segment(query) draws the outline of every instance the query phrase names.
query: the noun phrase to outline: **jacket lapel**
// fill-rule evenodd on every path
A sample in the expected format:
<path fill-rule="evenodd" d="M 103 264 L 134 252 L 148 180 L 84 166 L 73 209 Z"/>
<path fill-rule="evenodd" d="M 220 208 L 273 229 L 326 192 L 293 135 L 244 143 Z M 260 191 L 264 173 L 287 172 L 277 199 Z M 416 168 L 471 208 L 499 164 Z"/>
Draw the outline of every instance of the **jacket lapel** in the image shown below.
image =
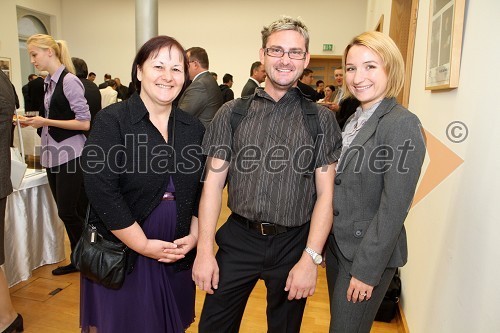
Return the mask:
<path fill-rule="evenodd" d="M 377 108 L 370 118 L 366 122 L 362 128 L 356 136 L 349 147 L 349 148 L 343 153 L 347 155 L 342 159 L 338 169 L 338 173 L 341 173 L 356 154 L 357 156 L 360 147 L 362 147 L 375 132 L 378 126 L 380 119 L 386 114 L 392 110 L 397 103 L 395 98 L 385 98 Z"/>

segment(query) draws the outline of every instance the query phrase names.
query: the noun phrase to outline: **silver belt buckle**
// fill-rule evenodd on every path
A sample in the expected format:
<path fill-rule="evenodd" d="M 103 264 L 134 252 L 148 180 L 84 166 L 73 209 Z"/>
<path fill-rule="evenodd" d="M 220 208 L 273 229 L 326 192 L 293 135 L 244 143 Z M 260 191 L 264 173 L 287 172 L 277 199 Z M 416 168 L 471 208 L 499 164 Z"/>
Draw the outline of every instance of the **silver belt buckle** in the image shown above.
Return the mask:
<path fill-rule="evenodd" d="M 262 222 L 260 225 L 261 230 L 261 234 L 263 235 L 267 235 L 269 234 L 265 233 L 264 229 L 264 225 L 271 225 L 271 223 Z"/>

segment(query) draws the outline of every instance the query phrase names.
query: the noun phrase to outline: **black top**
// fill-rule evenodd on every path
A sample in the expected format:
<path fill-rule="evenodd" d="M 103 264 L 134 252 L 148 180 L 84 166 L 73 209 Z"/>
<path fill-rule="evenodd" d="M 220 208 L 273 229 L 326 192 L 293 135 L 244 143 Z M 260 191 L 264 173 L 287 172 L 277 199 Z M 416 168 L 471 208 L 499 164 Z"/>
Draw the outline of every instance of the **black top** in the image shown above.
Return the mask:
<path fill-rule="evenodd" d="M 63 87 L 64 78 L 69 73 L 65 68 L 61 73 L 59 78 L 55 86 L 54 91 L 51 97 L 48 116 L 49 119 L 60 120 L 70 120 L 75 119 L 75 114 L 71 107 L 69 102 L 65 95 Z M 73 136 L 83 133 L 81 130 L 71 130 L 53 126 L 48 126 L 48 132 L 53 139 L 57 142 L 61 142 Z M 40 116 L 45 117 L 46 113 L 45 105 L 43 104 L 40 112 Z M 41 126 L 38 130 L 40 135 L 42 127 Z"/>
<path fill-rule="evenodd" d="M 223 85 L 219 85 L 219 87 L 221 90 L 222 95 L 223 99 L 223 103 L 225 103 L 229 101 L 234 99 L 234 93 L 228 85 L 222 84 Z"/>
<path fill-rule="evenodd" d="M 82 167 L 84 171 L 84 182 L 87 195 L 92 208 L 91 221 L 96 223 L 96 228 L 108 239 L 117 240 L 109 230 L 123 229 L 130 226 L 135 222 L 142 223 L 160 202 L 165 191 L 170 177 L 172 177 L 176 190 L 177 224 L 176 229 L 176 239 L 189 234 L 192 215 L 197 215 L 197 209 L 201 188 L 200 180 L 204 164 L 204 159 L 200 146 L 204 133 L 204 126 L 196 119 L 177 108 L 173 110 L 169 123 L 169 145 L 149 119 L 149 114 L 139 95 L 135 93 L 128 100 L 113 104 L 97 114 L 93 128 L 82 153 Z M 179 269 L 190 268 L 195 254 L 193 250 L 189 255 L 174 264 Z M 171 147 L 173 116 L 175 112 L 174 151 Z"/>
<path fill-rule="evenodd" d="M 315 102 L 319 99 L 318 96 L 318 94 L 316 90 L 310 86 L 300 81 L 298 81 L 297 86 L 301 91 L 304 96 Z"/>
<path fill-rule="evenodd" d="M 101 110 L 101 95 L 99 90 L 96 84 L 89 80 L 85 78 L 79 78 L 84 87 L 84 96 L 87 101 L 89 108 L 91 116 L 91 128 L 97 113 Z M 90 131 L 90 130 L 84 133 L 87 137 Z"/>

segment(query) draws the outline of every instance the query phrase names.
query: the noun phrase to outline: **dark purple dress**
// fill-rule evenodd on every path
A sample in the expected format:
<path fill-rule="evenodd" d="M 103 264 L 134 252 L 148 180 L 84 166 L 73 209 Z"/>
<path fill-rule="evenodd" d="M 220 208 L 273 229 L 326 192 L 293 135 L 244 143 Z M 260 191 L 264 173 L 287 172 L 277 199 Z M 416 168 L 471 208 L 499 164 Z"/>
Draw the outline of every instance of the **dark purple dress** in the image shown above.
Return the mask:
<path fill-rule="evenodd" d="M 81 322 L 82 332 L 89 332 L 91 328 L 95 327 L 97 333 L 114 333 L 118 332 L 137 333 L 173 333 L 184 332 L 194 320 L 195 310 L 195 287 L 190 270 L 175 272 L 172 265 L 159 262 L 153 259 L 139 255 L 133 271 L 127 276 L 121 289 L 113 290 L 103 287 L 85 278 L 81 278 Z M 141 227 L 148 238 L 173 241 L 175 236 L 176 216 L 176 205 L 175 201 L 162 200 Z M 166 192 L 176 192 L 171 178 Z"/>

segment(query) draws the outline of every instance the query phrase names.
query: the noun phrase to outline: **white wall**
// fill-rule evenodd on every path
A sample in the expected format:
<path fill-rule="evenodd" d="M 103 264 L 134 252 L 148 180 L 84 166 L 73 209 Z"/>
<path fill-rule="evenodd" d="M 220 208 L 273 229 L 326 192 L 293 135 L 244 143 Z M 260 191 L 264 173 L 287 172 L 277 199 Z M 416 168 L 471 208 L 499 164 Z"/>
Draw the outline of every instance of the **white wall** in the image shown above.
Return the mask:
<path fill-rule="evenodd" d="M 464 163 L 425 198 L 412 210 L 406 224 L 408 228 L 410 254 L 409 263 L 403 270 L 405 314 L 412 332 L 500 332 L 500 288 L 498 279 L 500 275 L 500 220 L 497 210 L 499 202 L 498 190 L 500 186 L 500 156 L 497 152 L 500 134 L 496 126 L 500 109 L 495 99 L 499 94 L 497 81 L 500 52 L 498 41 L 500 3 L 496 0 L 468 1 L 464 31 L 459 88 L 448 92 L 432 92 L 424 90 L 430 0 L 421 0 L 419 6 L 417 32 L 409 108 L 419 116 L 424 127 L 463 159 Z M 451 143 L 446 136 L 446 126 L 455 119 L 464 122 L 469 129 L 469 136 L 462 144 Z"/>
<path fill-rule="evenodd" d="M 40 12 L 57 17 L 61 16 L 60 5 L 61 0 L 44 0 L 43 2 L 38 0 L 1 0 L 0 11 L 0 27 L 1 31 L 0 38 L 0 57 L 7 57 L 11 59 L 12 65 L 12 81 L 21 100 L 21 104 L 23 104 L 21 90 L 22 84 L 20 66 L 19 46 L 17 26 L 17 21 L 16 6 L 33 9 L 33 11 Z M 60 31 L 60 25 L 56 22 L 54 22 L 53 26 L 56 33 L 56 38 L 62 38 L 57 35 L 57 31 Z"/>
<path fill-rule="evenodd" d="M 377 25 L 380 19 L 381 15 L 384 15 L 383 24 L 383 28 L 382 32 L 388 34 L 390 30 L 390 18 L 391 12 L 392 0 L 368 0 L 367 7 L 366 26 L 366 30 L 373 30 Z"/>
<path fill-rule="evenodd" d="M 312 54 L 342 54 L 344 48 L 353 36 L 363 31 L 366 23 L 366 0 L 349 2 L 341 0 L 312 0 L 303 5 L 295 5 L 285 0 L 271 1 L 264 0 L 244 1 L 218 0 L 214 1 L 196 0 L 178 2 L 159 0 L 159 33 L 175 37 L 184 47 L 201 46 L 207 50 L 210 62 L 210 70 L 219 74 L 218 83 L 222 84 L 222 76 L 227 72 L 234 76 L 233 92 L 238 97 L 249 76 L 250 64 L 260 59 L 258 52 L 261 45 L 260 32 L 263 26 L 268 24 L 283 14 L 295 17 L 300 16 L 308 26 L 311 37 L 310 50 Z M 62 23 L 64 38 L 68 41 L 72 55 L 85 59 L 91 71 L 97 72 L 97 82 L 102 82 L 105 72 L 121 78 L 124 85 L 129 83 L 131 66 L 135 53 L 135 0 L 88 0 L 84 1 L 66 0 L 62 2 Z M 334 52 L 322 52 L 322 43 L 331 43 L 335 45 Z"/>

